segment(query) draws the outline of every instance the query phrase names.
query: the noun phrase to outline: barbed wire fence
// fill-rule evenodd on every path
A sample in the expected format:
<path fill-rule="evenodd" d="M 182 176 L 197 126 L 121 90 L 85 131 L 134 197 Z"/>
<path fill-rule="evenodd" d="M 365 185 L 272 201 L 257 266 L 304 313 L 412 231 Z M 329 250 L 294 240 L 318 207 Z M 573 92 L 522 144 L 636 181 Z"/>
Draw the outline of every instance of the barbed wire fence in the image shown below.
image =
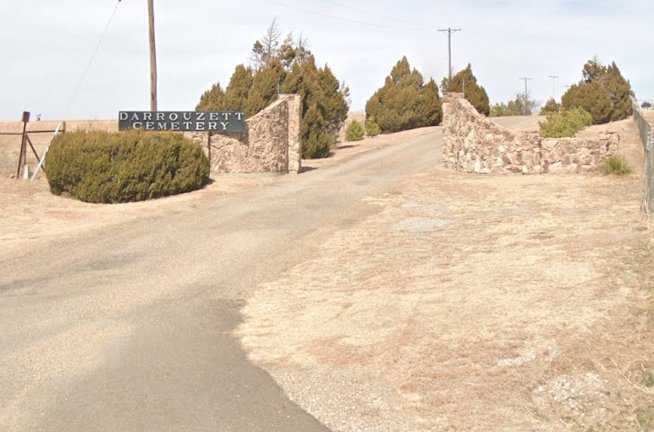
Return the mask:
<path fill-rule="evenodd" d="M 654 125 L 647 120 L 636 99 L 632 97 L 633 109 L 633 116 L 637 126 L 644 149 L 644 189 L 642 201 L 642 209 L 650 216 L 654 214 Z"/>

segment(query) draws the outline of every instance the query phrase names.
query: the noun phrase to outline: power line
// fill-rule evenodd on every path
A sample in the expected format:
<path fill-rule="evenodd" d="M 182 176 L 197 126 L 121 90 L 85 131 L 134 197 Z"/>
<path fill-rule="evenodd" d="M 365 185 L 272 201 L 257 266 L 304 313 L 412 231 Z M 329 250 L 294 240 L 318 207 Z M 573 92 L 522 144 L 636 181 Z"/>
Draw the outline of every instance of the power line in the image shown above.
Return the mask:
<path fill-rule="evenodd" d="M 404 26 L 417 28 L 430 29 L 434 27 L 431 25 L 423 24 L 419 24 L 383 15 L 381 15 L 372 11 L 359 9 L 348 4 L 344 4 L 333 0 L 318 0 L 318 1 L 340 7 L 344 9 L 352 11 L 357 12 L 364 15 L 377 17 L 387 21 L 393 21 Z"/>
<path fill-rule="evenodd" d="M 547 77 L 550 78 L 553 80 L 553 89 L 552 98 L 555 99 L 556 81 L 559 77 L 560 76 L 551 75 Z"/>
<path fill-rule="evenodd" d="M 451 55 L 451 37 L 453 33 L 461 31 L 461 27 L 456 29 L 448 27 L 447 29 L 438 29 L 439 32 L 447 32 L 448 34 L 448 78 L 451 82 L 452 76 Z"/>
<path fill-rule="evenodd" d="M 344 22 L 352 24 L 361 25 L 372 27 L 390 29 L 396 29 L 401 27 L 406 29 L 409 25 L 402 26 L 376 23 L 360 20 L 340 17 L 304 8 L 291 5 L 275 0 L 264 0 L 267 2 L 279 6 L 309 14 L 318 16 L 323 18 L 327 18 L 332 20 Z M 428 27 L 423 27 L 419 25 L 410 25 L 417 29 L 425 29 Z M 323 0 L 329 3 L 335 4 L 337 3 L 325 0 Z"/>
<path fill-rule="evenodd" d="M 79 81 L 76 86 L 72 96 L 68 103 L 66 107 L 66 111 L 68 111 L 72 105 L 75 99 L 94 60 L 105 37 L 109 27 L 116 13 L 121 0 L 118 0 L 112 13 L 107 22 L 87 65 L 84 70 Z"/>

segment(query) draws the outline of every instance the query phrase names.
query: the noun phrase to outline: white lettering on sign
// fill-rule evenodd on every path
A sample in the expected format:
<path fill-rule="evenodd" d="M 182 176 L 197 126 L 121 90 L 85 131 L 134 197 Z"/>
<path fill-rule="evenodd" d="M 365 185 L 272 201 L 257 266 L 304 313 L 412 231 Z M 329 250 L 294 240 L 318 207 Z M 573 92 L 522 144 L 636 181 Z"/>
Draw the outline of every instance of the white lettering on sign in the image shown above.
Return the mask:
<path fill-rule="evenodd" d="M 240 112 L 207 112 L 185 111 L 144 111 L 140 112 L 132 111 L 119 111 L 119 130 L 141 129 L 149 131 L 212 131 L 224 133 L 237 132 L 243 132 L 245 128 L 245 115 Z"/>

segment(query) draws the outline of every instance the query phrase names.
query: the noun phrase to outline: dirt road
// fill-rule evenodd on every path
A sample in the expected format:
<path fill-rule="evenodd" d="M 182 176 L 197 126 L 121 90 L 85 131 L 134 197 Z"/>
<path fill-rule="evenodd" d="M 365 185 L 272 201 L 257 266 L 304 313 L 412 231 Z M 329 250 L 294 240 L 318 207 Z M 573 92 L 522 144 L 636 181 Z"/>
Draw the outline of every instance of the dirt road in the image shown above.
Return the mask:
<path fill-rule="evenodd" d="M 298 408 L 266 372 L 250 363 L 231 332 L 241 321 L 240 310 L 260 283 L 277 279 L 281 273 L 311 255 L 330 232 L 348 227 L 378 209 L 362 200 L 415 171 L 436 164 L 440 154 L 438 134 L 432 129 L 399 143 L 338 164 L 309 171 L 297 177 L 275 178 L 264 187 L 224 196 L 210 190 L 153 203 L 111 208 L 116 220 L 90 225 L 79 215 L 94 218 L 88 207 L 72 204 L 71 218 L 82 224 L 80 233 L 65 229 L 54 240 L 37 243 L 39 236 L 47 238 L 47 224 L 31 232 L 28 218 L 23 225 L 37 239 L 21 239 L 22 231 L 4 234 L 10 248 L 0 257 L 0 430 L 23 431 L 155 430 L 294 431 L 326 430 L 315 419 Z M 101 220 L 108 218 L 103 206 L 96 206 Z M 119 208 L 130 214 L 121 218 Z M 27 201 L 22 210 L 30 212 Z M 38 220 L 38 211 L 30 209 Z"/>
<path fill-rule="evenodd" d="M 428 129 L 397 137 L 385 137 L 388 147 L 359 155 L 360 147 L 345 149 L 350 158 L 314 163 L 309 171 L 296 177 L 229 180 L 259 185 L 234 194 L 216 184 L 203 191 L 156 202 L 113 207 L 56 204 L 33 190 L 33 199 L 47 203 L 48 215 L 26 202 L 14 207 L 42 222 L 57 217 L 62 229 L 43 246 L 37 241 L 50 232 L 46 222 L 29 228 L 29 217 L 20 222 L 32 239 L 0 231 L 0 311 L 0 430 L 291 430 L 382 431 L 645 431 L 654 429 L 654 361 L 653 244 L 639 211 L 641 180 L 638 174 L 622 178 L 595 176 L 474 176 L 440 170 L 439 129 Z M 637 158 L 639 143 L 627 140 L 623 151 Z M 524 127 L 525 119 L 513 119 L 506 126 Z"/>

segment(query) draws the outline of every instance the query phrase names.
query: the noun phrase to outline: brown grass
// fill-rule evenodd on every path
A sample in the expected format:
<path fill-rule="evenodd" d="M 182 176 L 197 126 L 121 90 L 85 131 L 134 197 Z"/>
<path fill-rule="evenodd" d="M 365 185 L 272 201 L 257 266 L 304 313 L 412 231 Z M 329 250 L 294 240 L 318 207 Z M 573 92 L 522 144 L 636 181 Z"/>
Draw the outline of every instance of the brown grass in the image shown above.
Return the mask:
<path fill-rule="evenodd" d="M 0 134 L 0 176 L 5 177 L 16 175 L 19 154 L 21 142 L 21 137 L 13 135 L 4 135 Z M 85 130 L 115 131 L 119 128 L 117 120 L 76 120 L 64 122 L 66 131 Z M 37 153 L 41 156 L 51 140 L 53 133 L 34 133 L 29 135 Z M 59 121 L 33 121 L 28 124 L 28 131 L 49 130 L 54 131 L 59 123 Z M 4 133 L 11 132 L 18 133 L 22 132 L 23 123 L 16 121 L 0 121 L 0 132 Z M 27 163 L 33 171 L 38 163 L 31 150 L 28 147 L 27 158 Z M 31 117 L 34 120 L 35 116 Z"/>
<path fill-rule="evenodd" d="M 464 430 L 468 431 L 527 430 L 638 430 L 644 421 L 654 422 L 651 410 L 654 396 L 645 389 L 654 358 L 653 251 L 648 247 L 639 211 L 640 183 L 636 175 L 621 179 L 592 176 L 488 177 L 460 175 L 436 170 L 409 178 L 392 193 L 370 198 L 369 205 L 379 207 L 379 212 L 362 223 L 334 234 L 309 260 L 289 270 L 280 280 L 262 286 L 245 309 L 246 321 L 238 331 L 253 360 L 265 366 L 280 382 L 290 395 L 335 430 Z M 357 391 L 365 383 L 368 392 Z"/>

